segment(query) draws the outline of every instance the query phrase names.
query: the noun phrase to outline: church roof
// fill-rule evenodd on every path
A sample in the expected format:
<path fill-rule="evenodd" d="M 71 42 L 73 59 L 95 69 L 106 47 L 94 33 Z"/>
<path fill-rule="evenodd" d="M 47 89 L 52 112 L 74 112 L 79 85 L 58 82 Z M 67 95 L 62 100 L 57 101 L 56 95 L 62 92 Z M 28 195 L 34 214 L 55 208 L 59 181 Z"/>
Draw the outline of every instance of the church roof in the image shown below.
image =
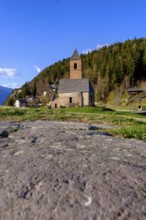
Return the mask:
<path fill-rule="evenodd" d="M 80 60 L 81 59 L 79 55 L 77 50 L 75 48 L 75 50 L 71 58 L 69 59 L 74 60 Z"/>
<path fill-rule="evenodd" d="M 93 88 L 89 79 L 88 78 L 85 78 L 81 79 L 64 79 L 59 81 L 58 93 L 65 93 L 80 92 L 94 92 Z"/>

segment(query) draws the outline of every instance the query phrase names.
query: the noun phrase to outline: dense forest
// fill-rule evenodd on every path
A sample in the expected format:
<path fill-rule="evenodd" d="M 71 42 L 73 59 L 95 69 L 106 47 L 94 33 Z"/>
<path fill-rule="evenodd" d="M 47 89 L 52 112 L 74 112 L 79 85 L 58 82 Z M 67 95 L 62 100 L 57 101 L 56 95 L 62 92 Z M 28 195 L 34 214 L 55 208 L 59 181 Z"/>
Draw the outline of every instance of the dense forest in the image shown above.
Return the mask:
<path fill-rule="evenodd" d="M 89 77 L 94 87 L 95 91 L 95 101 L 100 101 L 107 102 L 108 98 L 111 93 L 117 93 L 121 94 L 126 92 L 128 88 L 133 87 L 139 86 L 142 81 L 146 81 L 146 38 L 136 39 L 136 38 L 132 40 L 128 40 L 124 42 L 118 42 L 112 45 L 106 46 L 98 50 L 95 50 L 87 54 L 81 54 L 82 64 L 82 69 L 83 77 Z M 69 58 L 58 62 L 46 68 L 36 77 L 30 82 L 26 82 L 22 87 L 22 91 L 14 97 L 23 98 L 32 95 L 36 97 L 41 97 L 44 91 L 48 91 L 48 102 L 50 98 L 49 90 L 50 92 L 50 84 L 53 83 L 58 84 L 60 78 L 69 78 Z"/>

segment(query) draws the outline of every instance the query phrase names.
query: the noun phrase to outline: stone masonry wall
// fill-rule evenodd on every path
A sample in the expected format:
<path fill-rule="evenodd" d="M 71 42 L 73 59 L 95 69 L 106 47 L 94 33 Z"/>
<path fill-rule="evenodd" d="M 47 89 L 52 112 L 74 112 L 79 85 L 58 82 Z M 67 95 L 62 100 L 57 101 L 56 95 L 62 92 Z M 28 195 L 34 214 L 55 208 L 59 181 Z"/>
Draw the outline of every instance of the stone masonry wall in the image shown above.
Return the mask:
<path fill-rule="evenodd" d="M 76 105 L 78 106 L 82 106 L 81 99 L 82 101 L 81 97 L 81 94 L 79 93 L 63 93 L 59 94 L 59 95 L 58 99 L 54 100 L 51 105 L 52 108 L 55 108 L 55 104 L 57 104 L 57 107 L 63 106 L 67 107 L 71 107 Z M 72 97 L 72 103 L 69 103 L 69 98 Z"/>
<path fill-rule="evenodd" d="M 88 92 L 84 92 L 83 95 L 83 106 L 89 106 L 89 93 Z"/>
<path fill-rule="evenodd" d="M 51 107 L 54 108 L 55 108 L 55 104 L 58 109 L 61 106 L 69 107 L 80 106 L 89 106 L 89 94 L 88 92 L 84 92 L 84 94 L 83 92 L 81 96 L 81 93 L 63 93 L 59 94 L 59 97 L 51 103 Z M 72 97 L 72 103 L 69 103 L 69 98 Z M 82 97 L 83 95 L 83 99 Z"/>
<path fill-rule="evenodd" d="M 82 69 L 81 60 L 70 60 L 70 79 L 81 79 L 82 77 Z M 74 69 L 74 65 L 76 62 L 77 66 L 77 69 Z"/>

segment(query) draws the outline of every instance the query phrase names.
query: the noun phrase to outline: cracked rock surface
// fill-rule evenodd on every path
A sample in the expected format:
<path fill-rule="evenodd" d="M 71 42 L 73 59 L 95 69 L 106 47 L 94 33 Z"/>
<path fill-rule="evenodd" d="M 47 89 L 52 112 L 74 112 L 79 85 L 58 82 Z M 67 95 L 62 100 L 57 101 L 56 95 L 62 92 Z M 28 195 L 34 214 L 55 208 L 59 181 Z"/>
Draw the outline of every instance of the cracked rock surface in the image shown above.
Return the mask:
<path fill-rule="evenodd" d="M 0 121 L 0 219 L 5 220 L 63 220 L 146 220 L 146 142 L 121 138 L 116 138 L 105 133 L 97 133 L 96 128 L 104 127 L 101 125 L 90 125 L 83 123 L 60 122 L 46 121 L 28 121 L 20 123 Z"/>

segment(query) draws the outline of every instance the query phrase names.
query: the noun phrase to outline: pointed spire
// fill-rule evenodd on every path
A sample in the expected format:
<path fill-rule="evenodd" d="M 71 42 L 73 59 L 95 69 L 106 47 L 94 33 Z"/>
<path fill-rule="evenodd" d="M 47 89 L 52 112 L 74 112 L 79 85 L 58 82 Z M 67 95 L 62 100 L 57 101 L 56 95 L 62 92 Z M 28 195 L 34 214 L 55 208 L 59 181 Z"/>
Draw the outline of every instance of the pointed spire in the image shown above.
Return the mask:
<path fill-rule="evenodd" d="M 71 58 L 71 60 L 80 60 L 81 59 L 79 55 L 77 50 L 75 48 L 75 50 Z"/>

